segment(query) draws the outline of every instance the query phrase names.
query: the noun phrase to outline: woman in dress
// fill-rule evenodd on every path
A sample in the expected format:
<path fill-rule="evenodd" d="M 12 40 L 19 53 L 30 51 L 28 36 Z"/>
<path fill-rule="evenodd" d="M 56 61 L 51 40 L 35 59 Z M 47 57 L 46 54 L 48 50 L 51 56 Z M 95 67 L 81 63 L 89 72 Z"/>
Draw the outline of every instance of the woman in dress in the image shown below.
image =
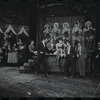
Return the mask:
<path fill-rule="evenodd" d="M 60 32 L 61 32 L 59 28 L 59 24 L 58 23 L 54 23 L 52 31 L 51 31 L 53 35 L 54 40 L 58 40 L 59 36 L 60 36 Z"/>
<path fill-rule="evenodd" d="M 70 32 L 69 25 L 66 21 L 65 23 L 63 23 L 62 36 L 64 41 L 65 40 L 70 40 Z"/>
<path fill-rule="evenodd" d="M 72 40 L 75 45 L 79 42 L 77 41 L 81 41 L 80 38 L 81 33 L 82 35 L 82 30 L 80 28 L 80 23 L 77 21 L 76 21 L 72 30 Z"/>
<path fill-rule="evenodd" d="M 94 49 L 94 37 L 95 33 L 94 35 L 95 31 L 95 28 L 92 27 L 92 23 L 89 21 L 88 20 L 85 24 L 84 32 L 85 40 L 85 44 L 87 51 L 90 51 Z"/>
<path fill-rule="evenodd" d="M 51 29 L 49 25 L 47 23 L 44 27 L 44 31 L 43 32 L 46 38 L 47 37 L 49 36 L 50 38 Z"/>

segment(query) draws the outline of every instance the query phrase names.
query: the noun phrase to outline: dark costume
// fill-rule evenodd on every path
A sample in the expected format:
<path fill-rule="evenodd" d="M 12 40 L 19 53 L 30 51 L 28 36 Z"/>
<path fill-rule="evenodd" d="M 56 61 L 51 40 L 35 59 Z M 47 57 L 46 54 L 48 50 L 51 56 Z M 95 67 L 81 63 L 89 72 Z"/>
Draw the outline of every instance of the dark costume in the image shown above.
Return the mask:
<path fill-rule="evenodd" d="M 43 68 L 44 74 L 47 74 L 48 70 L 47 66 L 45 65 L 47 65 L 46 62 L 46 54 L 45 56 L 46 50 L 46 44 L 44 45 L 41 41 L 38 45 L 37 49 L 38 53 L 38 57 L 37 68 L 37 72 L 39 76 L 41 69 L 41 63 Z"/>

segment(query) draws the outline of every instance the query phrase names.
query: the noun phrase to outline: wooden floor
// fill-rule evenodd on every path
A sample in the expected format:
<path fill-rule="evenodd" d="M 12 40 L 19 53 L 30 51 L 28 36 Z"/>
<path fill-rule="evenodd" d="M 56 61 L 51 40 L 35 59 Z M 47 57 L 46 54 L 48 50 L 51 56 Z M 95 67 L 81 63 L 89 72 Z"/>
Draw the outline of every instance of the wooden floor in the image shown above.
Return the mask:
<path fill-rule="evenodd" d="M 76 77 L 73 79 L 69 78 L 65 78 L 64 75 L 54 73 L 49 76 L 49 78 L 44 76 L 37 76 L 37 74 L 35 72 L 31 73 L 19 73 L 19 71 L 17 67 L 0 67 L 0 97 L 100 97 L 100 89 L 99 85 L 100 83 L 100 76 L 92 75 L 89 76 L 84 79 L 78 78 L 80 77 Z"/>

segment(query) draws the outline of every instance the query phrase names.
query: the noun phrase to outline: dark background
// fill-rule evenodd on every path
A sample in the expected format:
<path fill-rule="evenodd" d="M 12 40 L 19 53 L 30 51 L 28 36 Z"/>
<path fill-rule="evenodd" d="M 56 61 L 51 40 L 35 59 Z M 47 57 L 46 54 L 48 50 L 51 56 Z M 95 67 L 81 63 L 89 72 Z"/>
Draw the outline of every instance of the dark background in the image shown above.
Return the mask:
<path fill-rule="evenodd" d="M 46 18 L 49 17 L 57 17 L 74 16 L 84 16 L 86 17 L 85 21 L 89 20 L 93 23 L 93 27 L 96 27 L 96 44 L 97 46 L 97 42 L 100 41 L 100 31 L 99 24 L 100 20 L 99 7 L 100 1 L 94 1 L 94 2 L 91 0 L 83 0 L 79 1 L 71 0 L 0 0 L 0 24 L 7 24 L 24 25 L 28 25 L 30 29 L 30 33 L 29 31 L 30 36 L 30 40 L 33 39 L 36 43 L 36 37 L 39 31 L 39 18 L 40 16 L 43 20 L 44 24 L 46 23 Z"/>

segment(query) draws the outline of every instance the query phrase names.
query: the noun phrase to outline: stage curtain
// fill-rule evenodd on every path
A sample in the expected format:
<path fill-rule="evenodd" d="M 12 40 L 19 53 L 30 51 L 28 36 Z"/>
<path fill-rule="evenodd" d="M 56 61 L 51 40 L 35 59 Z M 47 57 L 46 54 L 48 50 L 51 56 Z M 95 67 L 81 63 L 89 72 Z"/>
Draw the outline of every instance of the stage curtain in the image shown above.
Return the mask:
<path fill-rule="evenodd" d="M 37 23 L 36 36 L 36 45 L 41 41 L 44 35 L 43 33 L 44 27 L 44 26 L 47 22 L 46 21 L 47 16 L 46 18 L 46 10 L 42 11 L 39 11 L 38 14 Z"/>

